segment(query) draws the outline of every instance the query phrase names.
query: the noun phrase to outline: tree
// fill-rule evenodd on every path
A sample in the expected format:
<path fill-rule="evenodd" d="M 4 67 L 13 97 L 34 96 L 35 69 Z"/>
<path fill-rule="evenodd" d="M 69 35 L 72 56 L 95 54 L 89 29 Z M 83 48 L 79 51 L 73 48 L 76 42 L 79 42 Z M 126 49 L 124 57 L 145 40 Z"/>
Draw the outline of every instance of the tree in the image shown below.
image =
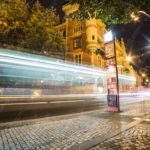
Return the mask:
<path fill-rule="evenodd" d="M 150 1 L 148 0 L 128 0 L 124 1 L 120 0 L 70 0 L 68 1 L 72 4 L 76 4 L 75 3 L 79 4 L 79 9 L 74 13 L 66 17 L 76 18 L 80 20 L 85 20 L 93 18 L 97 19 L 101 19 L 104 23 L 109 24 L 115 24 L 128 23 L 130 20 L 130 16 L 131 12 L 138 12 L 139 10 L 144 8 L 145 10 L 150 11 Z"/>
<path fill-rule="evenodd" d="M 24 0 L 6 0 L 4 1 L 0 1 L 0 10 L 1 8 L 0 17 L 0 39 L 2 44 L 14 45 L 14 46 L 23 48 L 27 49 L 32 52 L 40 53 L 41 54 L 46 52 L 59 51 L 59 52 L 63 51 L 64 45 L 63 38 L 62 34 L 58 32 L 55 26 L 59 23 L 59 18 L 56 14 L 56 12 L 54 8 L 46 9 L 41 5 L 39 1 L 36 1 L 32 7 L 28 5 L 28 3 Z"/>
<path fill-rule="evenodd" d="M 19 44 L 23 37 L 23 33 L 22 30 L 25 26 L 25 23 L 28 17 L 28 3 L 27 5 L 26 0 L 7 0 L 3 1 L 1 0 L 0 3 L 0 34 L 1 42 L 3 43 L 17 45 Z"/>
<path fill-rule="evenodd" d="M 59 50 L 63 49 L 63 38 L 61 34 L 57 31 L 55 27 L 58 22 L 59 22 L 59 18 L 56 14 L 56 12 L 54 8 L 48 9 L 46 9 L 37 1 L 34 5 L 31 11 L 31 12 L 28 22 L 27 20 L 27 25 L 25 29 L 24 27 L 25 38 L 22 44 L 24 47 L 29 48 L 36 50 L 40 52 L 51 51 L 61 51 Z"/>

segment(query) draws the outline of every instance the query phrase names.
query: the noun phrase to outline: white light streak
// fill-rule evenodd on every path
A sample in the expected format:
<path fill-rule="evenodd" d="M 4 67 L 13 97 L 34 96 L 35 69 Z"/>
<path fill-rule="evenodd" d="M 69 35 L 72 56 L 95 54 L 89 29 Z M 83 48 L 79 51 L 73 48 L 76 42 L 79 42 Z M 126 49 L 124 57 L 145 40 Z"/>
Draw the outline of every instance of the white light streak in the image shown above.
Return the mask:
<path fill-rule="evenodd" d="M 21 65 L 25 65 L 33 67 L 38 67 L 48 69 L 60 70 L 65 71 L 82 73 L 94 75 L 99 75 L 97 76 L 101 75 L 104 76 L 105 74 L 105 72 L 103 71 L 98 70 L 94 69 L 86 68 L 82 67 L 78 67 L 77 69 L 76 65 L 74 68 L 74 65 L 71 65 L 69 68 L 67 64 L 65 67 L 65 63 L 63 67 L 62 66 L 57 64 L 53 65 L 52 64 L 50 65 L 44 63 L 38 62 L 34 62 L 33 60 L 33 62 L 25 60 L 20 60 L 11 58 L 7 59 L 2 57 L 0 58 L 0 62 L 11 63 Z"/>
<path fill-rule="evenodd" d="M 105 72 L 99 69 L 93 69 L 86 66 L 87 67 L 82 66 L 78 66 L 73 64 L 66 63 L 62 61 L 61 62 L 56 59 L 52 59 L 51 61 L 51 59 L 47 60 L 45 60 L 49 58 L 41 56 L 35 57 L 30 57 L 33 55 L 29 56 L 29 54 L 27 58 L 27 56 L 21 56 L 17 54 L 12 54 L 12 51 L 11 54 L 6 53 L 2 51 L 1 53 L 0 51 L 0 56 L 2 56 L 12 59 L 13 57 L 14 61 L 16 58 L 16 61 L 20 62 L 25 61 L 23 62 L 27 62 L 27 61 L 31 63 L 32 61 L 32 64 L 36 64 L 38 61 L 39 65 L 40 63 L 44 63 L 44 65 L 54 65 L 62 67 L 73 67 L 75 69 L 80 69 L 88 71 L 92 71 L 96 72 L 97 71 L 103 73 Z M 23 65 L 27 65 L 29 64 L 25 64 Z M 8 49 L 7 51 L 9 51 Z M 36 54 L 35 56 L 37 56 Z"/>

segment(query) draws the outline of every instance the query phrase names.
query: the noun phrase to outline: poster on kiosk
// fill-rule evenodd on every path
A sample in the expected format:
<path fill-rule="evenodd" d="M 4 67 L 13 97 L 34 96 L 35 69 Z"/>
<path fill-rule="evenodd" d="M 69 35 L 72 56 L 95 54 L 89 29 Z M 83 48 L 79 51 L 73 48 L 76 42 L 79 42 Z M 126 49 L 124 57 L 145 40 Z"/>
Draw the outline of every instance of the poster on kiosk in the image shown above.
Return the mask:
<path fill-rule="evenodd" d="M 104 34 L 105 50 L 106 64 L 107 80 L 107 86 L 108 92 L 107 99 L 108 107 L 108 111 L 114 112 L 118 112 L 120 111 L 119 100 L 119 93 L 118 80 L 118 76 L 117 63 L 116 56 L 115 41 L 114 37 L 111 31 L 108 32 Z"/>

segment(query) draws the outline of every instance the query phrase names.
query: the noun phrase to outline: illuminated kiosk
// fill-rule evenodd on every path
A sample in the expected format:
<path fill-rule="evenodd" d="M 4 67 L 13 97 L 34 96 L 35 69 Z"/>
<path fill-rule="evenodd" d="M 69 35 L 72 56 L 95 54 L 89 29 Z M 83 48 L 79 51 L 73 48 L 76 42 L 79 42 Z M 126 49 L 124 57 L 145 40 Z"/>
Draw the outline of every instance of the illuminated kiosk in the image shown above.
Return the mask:
<path fill-rule="evenodd" d="M 117 61 L 116 57 L 115 40 L 115 39 L 112 32 L 110 31 L 104 34 L 105 50 L 106 64 L 107 80 L 107 85 L 108 93 L 107 97 L 108 107 L 108 111 L 114 112 L 118 112 L 120 111 L 119 96 L 119 88 L 118 81 L 119 83 L 118 76 Z"/>

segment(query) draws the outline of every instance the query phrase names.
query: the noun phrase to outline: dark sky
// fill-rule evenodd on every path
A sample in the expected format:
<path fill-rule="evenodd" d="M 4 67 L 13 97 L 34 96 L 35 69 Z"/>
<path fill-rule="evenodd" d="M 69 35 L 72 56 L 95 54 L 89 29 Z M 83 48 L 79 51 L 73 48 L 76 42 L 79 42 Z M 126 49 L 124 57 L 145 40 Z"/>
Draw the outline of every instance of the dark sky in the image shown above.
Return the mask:
<path fill-rule="evenodd" d="M 115 31 L 116 35 L 118 38 L 123 37 L 125 41 L 127 53 L 128 53 L 134 56 L 141 56 L 139 57 L 135 57 L 135 61 L 137 65 L 140 69 L 145 68 L 147 68 L 149 72 L 147 73 L 150 75 L 150 40 L 150 18 L 142 18 L 144 19 L 140 21 L 135 23 L 136 22 L 129 23 L 131 24 L 123 25 L 117 25 L 111 28 Z"/>
<path fill-rule="evenodd" d="M 125 41 L 127 52 L 133 54 L 131 55 L 136 55 L 141 56 L 140 59 L 137 59 L 136 62 L 139 67 L 144 68 L 142 67 L 147 67 L 147 69 L 150 65 L 150 54 L 147 53 L 150 52 L 150 18 L 143 16 L 139 22 L 133 22 L 129 24 L 125 25 L 117 25 L 109 27 L 115 32 L 117 38 L 119 38 L 123 37 Z M 55 8 L 56 6 L 57 11 L 62 18 L 63 14 L 63 13 L 61 8 L 62 4 L 65 0 L 41 0 L 44 6 L 49 7 L 53 5 Z M 145 53 L 144 55 L 142 54 Z M 148 46 L 149 44 L 149 48 Z M 150 67 L 149 70 L 150 71 Z M 148 73 L 150 74 L 150 72 Z"/>
<path fill-rule="evenodd" d="M 42 4 L 47 7 L 54 6 L 57 10 L 57 11 L 62 18 L 63 14 L 61 7 L 64 1 L 65 3 L 65 0 L 41 0 Z"/>

